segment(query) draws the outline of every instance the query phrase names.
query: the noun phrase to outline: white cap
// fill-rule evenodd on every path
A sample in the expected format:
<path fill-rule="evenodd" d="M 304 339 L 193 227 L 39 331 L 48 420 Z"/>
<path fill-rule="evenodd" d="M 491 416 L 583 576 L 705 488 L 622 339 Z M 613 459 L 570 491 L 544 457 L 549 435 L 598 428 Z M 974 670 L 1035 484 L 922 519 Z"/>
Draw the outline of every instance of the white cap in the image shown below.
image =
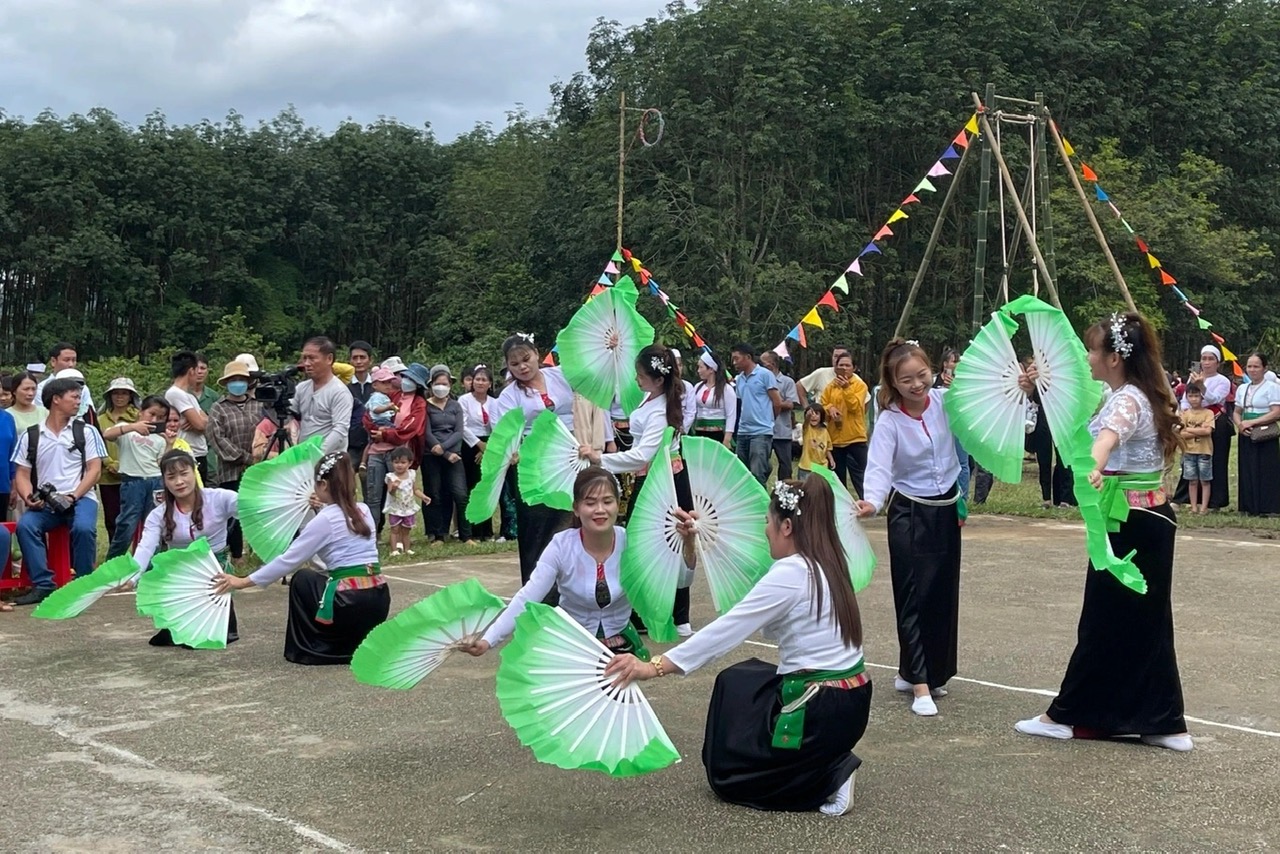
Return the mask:
<path fill-rule="evenodd" d="M 32 373 L 44 373 L 46 370 L 46 365 L 43 363 L 28 363 L 25 368 L 26 371 Z"/>
<path fill-rule="evenodd" d="M 251 354 L 247 353 L 243 353 L 236 356 L 232 361 L 241 363 L 252 372 L 261 372 L 255 357 Z"/>
<path fill-rule="evenodd" d="M 1211 344 L 1206 344 L 1201 348 L 1200 355 L 1202 356 L 1206 354 L 1212 354 L 1218 362 L 1222 362 L 1222 353 L 1217 347 Z"/>
<path fill-rule="evenodd" d="M 56 373 L 53 378 L 56 379 L 73 379 L 79 381 L 82 385 L 85 381 L 84 375 L 78 370 L 74 368 L 67 368 Z"/>
<path fill-rule="evenodd" d="M 408 368 L 399 356 L 391 356 L 383 361 L 380 366 L 389 370 L 397 374 L 404 372 Z"/>

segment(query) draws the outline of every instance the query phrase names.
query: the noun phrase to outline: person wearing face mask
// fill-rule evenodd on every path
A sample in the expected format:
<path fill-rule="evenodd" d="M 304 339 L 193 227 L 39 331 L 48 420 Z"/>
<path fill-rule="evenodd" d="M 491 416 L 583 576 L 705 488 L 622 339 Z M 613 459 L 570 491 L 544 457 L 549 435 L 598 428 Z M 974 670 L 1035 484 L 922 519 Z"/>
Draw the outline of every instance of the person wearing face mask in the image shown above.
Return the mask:
<path fill-rule="evenodd" d="M 465 414 L 458 401 L 451 397 L 452 375 L 446 365 L 437 364 L 430 371 L 430 396 L 427 402 L 426 453 L 422 456 L 426 492 L 432 500 L 423 506 L 426 531 L 433 547 L 445 542 L 456 507 L 459 539 L 473 545 L 471 526 L 465 519 L 467 496 L 466 478 L 461 453 L 464 436 Z"/>
<path fill-rule="evenodd" d="M 233 361 L 226 364 L 217 384 L 225 390 L 225 395 L 219 398 L 210 409 L 207 437 L 220 462 L 215 473 L 220 488 L 237 491 L 244 472 L 253 462 L 253 448 L 255 433 L 260 417 L 260 407 L 249 394 L 251 386 L 249 367 L 242 362 Z M 227 543 L 231 558 L 238 561 L 243 557 L 243 535 L 238 520 L 232 519 L 228 526 Z"/>
<path fill-rule="evenodd" d="M 422 464 L 422 449 L 426 428 L 426 389 L 429 384 L 429 376 L 425 367 L 416 363 L 410 366 L 399 365 L 399 375 L 385 364 L 372 373 L 376 388 L 389 396 L 396 409 L 391 424 L 383 425 L 375 421 L 373 412 L 366 408 L 362 423 L 370 438 L 369 452 L 365 460 L 365 502 L 369 507 L 379 534 L 385 522 L 385 516 L 382 511 L 386 487 L 385 479 L 390 469 L 389 452 L 399 446 L 407 446 L 414 454 L 413 469 L 420 469 Z"/>

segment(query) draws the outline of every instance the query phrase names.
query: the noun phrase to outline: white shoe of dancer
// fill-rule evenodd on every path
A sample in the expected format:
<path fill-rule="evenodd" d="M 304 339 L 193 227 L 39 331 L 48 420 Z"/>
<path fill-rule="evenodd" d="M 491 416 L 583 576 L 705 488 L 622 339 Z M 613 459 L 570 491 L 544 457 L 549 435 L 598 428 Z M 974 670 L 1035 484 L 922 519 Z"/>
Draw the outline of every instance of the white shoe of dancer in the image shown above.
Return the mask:
<path fill-rule="evenodd" d="M 913 684 L 905 680 L 899 675 L 895 675 L 894 684 L 895 690 L 902 693 L 911 693 L 914 689 Z M 935 699 L 947 696 L 949 691 L 944 687 L 932 688 L 930 692 Z"/>
<path fill-rule="evenodd" d="M 1141 741 L 1145 744 L 1168 749 L 1178 752 L 1190 752 L 1193 748 L 1193 742 L 1189 733 L 1179 735 L 1141 735 Z"/>
<path fill-rule="evenodd" d="M 676 626 L 676 631 L 679 636 L 685 638 L 692 636 L 695 632 L 689 623 L 683 623 Z"/>
<path fill-rule="evenodd" d="M 911 707 L 912 712 L 919 716 L 934 716 L 938 714 L 938 709 L 932 697 L 928 695 L 914 697 Z"/>
<path fill-rule="evenodd" d="M 856 774 L 856 769 L 840 788 L 829 798 L 827 802 L 819 807 L 819 811 L 825 815 L 836 817 L 846 814 L 851 808 Z"/>
<path fill-rule="evenodd" d="M 1021 733 L 1034 736 L 1066 740 L 1073 738 L 1073 727 L 1066 725 L 1043 721 L 1038 717 L 1021 721 L 1015 723 L 1015 730 Z"/>

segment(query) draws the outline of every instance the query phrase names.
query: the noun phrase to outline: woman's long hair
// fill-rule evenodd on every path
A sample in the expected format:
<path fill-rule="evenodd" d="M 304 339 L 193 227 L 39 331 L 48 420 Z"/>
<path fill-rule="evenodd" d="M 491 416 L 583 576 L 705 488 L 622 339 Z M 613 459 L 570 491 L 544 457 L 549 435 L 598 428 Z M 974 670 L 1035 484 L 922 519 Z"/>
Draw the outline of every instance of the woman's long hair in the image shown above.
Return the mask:
<path fill-rule="evenodd" d="M 640 351 L 635 362 L 636 371 L 660 383 L 665 398 L 666 423 L 675 430 L 677 435 L 683 432 L 683 405 L 684 387 L 674 355 L 670 349 L 660 344 L 651 344 Z"/>
<path fill-rule="evenodd" d="M 778 522 L 788 519 L 792 521 L 792 536 L 797 552 L 806 562 L 815 593 L 816 615 L 820 617 L 823 609 L 823 588 L 818 575 L 824 576 L 831 599 L 831 612 L 839 627 L 841 637 L 847 647 L 861 647 L 863 634 L 859 608 L 850 577 L 848 564 L 835 525 L 835 501 L 831 486 L 822 477 L 810 477 L 804 481 L 784 480 L 787 491 L 799 493 L 800 497 L 793 510 L 783 507 L 776 492 L 771 496 L 769 511 Z"/>
<path fill-rule="evenodd" d="M 725 371 L 724 366 L 718 358 L 708 353 L 708 358 L 715 364 L 711 368 L 713 376 L 711 386 L 713 390 L 712 399 L 716 407 L 723 407 L 724 391 L 726 385 L 728 381 Z"/>
<path fill-rule="evenodd" d="M 185 468 L 193 472 L 198 471 L 195 459 L 184 450 L 170 450 L 161 457 L 159 464 L 162 478 L 169 473 Z M 164 510 L 161 540 L 166 545 L 172 542 L 176 522 L 174 517 L 176 508 L 176 499 L 165 484 L 164 491 Z M 203 502 L 202 489 L 196 488 L 193 492 L 193 505 L 190 515 L 193 529 L 203 532 Z"/>
<path fill-rule="evenodd" d="M 927 354 L 917 343 L 897 337 L 888 342 L 881 356 L 879 370 L 879 389 L 877 393 L 877 402 L 880 410 L 887 410 L 892 404 L 901 408 L 902 397 L 895 385 L 896 373 L 900 364 L 913 357 L 917 357 L 931 369 L 931 364 Z"/>
<path fill-rule="evenodd" d="M 361 537 L 371 537 L 372 530 L 359 509 L 355 496 L 355 476 L 348 455 L 342 452 L 327 454 L 316 465 L 316 482 L 327 482 L 330 500 L 341 509 L 346 520 L 348 529 L 354 534 Z"/>
<path fill-rule="evenodd" d="M 1119 333 L 1132 349 L 1127 356 L 1120 352 L 1126 382 L 1133 384 L 1147 397 L 1152 409 L 1155 428 L 1166 461 L 1170 460 L 1182 445 L 1178 427 L 1178 405 L 1164 375 L 1160 342 L 1153 328 L 1147 320 L 1135 311 L 1111 316 L 1119 323 Z M 1109 318 L 1100 321 L 1086 330 L 1084 338 L 1087 348 L 1107 353 L 1117 353 L 1113 332 L 1113 320 Z"/>

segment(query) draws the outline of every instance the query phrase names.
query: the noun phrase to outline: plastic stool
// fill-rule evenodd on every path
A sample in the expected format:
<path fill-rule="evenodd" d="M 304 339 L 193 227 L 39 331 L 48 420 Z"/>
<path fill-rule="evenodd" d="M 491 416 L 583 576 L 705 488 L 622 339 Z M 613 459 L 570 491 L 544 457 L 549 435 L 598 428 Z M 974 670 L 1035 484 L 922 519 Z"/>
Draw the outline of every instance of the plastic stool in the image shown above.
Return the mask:
<path fill-rule="evenodd" d="M 4 568 L 3 573 L 0 577 L 0 590 L 15 589 L 29 587 L 30 583 L 24 570 L 19 566 L 16 571 L 12 555 L 12 548 L 4 557 Z M 3 522 L 3 526 L 8 530 L 12 539 L 16 531 L 16 522 Z"/>
<path fill-rule="evenodd" d="M 71 563 L 70 529 L 68 525 L 62 525 L 48 532 L 46 536 L 48 566 L 53 575 L 55 587 L 61 587 L 68 583 L 74 578 Z"/>

